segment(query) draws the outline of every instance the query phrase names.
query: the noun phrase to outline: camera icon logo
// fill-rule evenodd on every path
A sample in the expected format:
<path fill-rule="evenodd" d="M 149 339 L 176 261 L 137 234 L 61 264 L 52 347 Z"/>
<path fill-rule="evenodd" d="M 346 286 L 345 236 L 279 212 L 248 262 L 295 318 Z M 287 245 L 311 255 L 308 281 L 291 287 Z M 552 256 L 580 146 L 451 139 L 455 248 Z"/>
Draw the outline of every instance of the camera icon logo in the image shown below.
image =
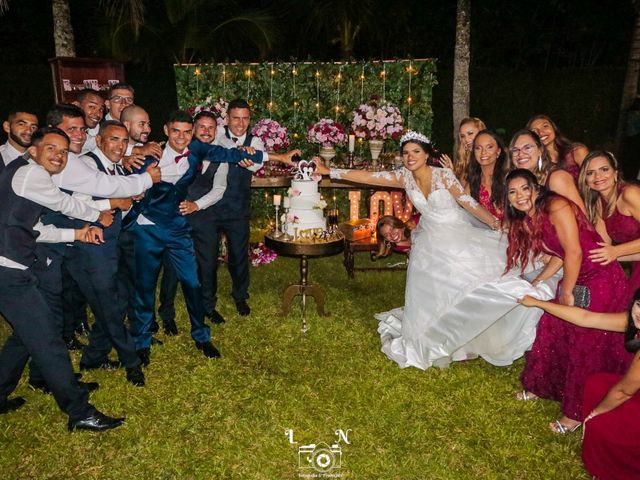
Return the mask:
<path fill-rule="evenodd" d="M 340 445 L 336 443 L 330 446 L 323 442 L 318 444 L 302 445 L 298 447 L 298 464 L 299 468 L 311 468 L 319 472 L 327 472 L 331 470 L 341 468 L 342 451 Z"/>

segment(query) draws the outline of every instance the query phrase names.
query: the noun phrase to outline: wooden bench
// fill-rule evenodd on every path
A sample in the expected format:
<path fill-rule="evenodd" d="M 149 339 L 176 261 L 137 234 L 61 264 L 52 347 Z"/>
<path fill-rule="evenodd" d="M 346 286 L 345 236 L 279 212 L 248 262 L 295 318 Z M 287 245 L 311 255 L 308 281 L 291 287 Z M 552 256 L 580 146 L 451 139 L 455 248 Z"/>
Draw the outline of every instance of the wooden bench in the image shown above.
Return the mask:
<path fill-rule="evenodd" d="M 349 240 L 345 239 L 344 257 L 343 264 L 346 270 L 348 277 L 352 279 L 355 277 L 355 271 L 393 271 L 406 270 L 406 265 L 389 267 L 391 266 L 359 267 L 355 267 L 355 253 L 360 252 L 369 252 L 369 255 L 371 262 L 382 261 L 377 259 L 376 255 L 379 247 L 378 243 L 370 237 L 359 240 Z"/>

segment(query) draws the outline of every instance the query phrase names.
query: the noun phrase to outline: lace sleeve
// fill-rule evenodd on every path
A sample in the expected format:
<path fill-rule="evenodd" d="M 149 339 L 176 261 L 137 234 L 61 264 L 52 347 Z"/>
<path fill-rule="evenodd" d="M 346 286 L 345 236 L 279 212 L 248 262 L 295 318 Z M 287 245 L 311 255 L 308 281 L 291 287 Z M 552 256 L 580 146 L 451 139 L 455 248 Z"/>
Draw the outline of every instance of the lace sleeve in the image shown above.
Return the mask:
<path fill-rule="evenodd" d="M 393 171 L 371 172 L 363 170 L 355 170 L 331 168 L 329 174 L 331 179 L 350 181 L 356 183 L 388 187 L 399 188 L 404 187 L 404 178 L 401 171 Z"/>
<path fill-rule="evenodd" d="M 444 187 L 449 191 L 459 205 L 484 223 L 495 229 L 499 228 L 500 224 L 498 220 L 488 211 L 477 202 L 471 195 L 467 194 L 451 169 L 445 168 L 437 172 L 434 169 L 434 175 L 440 175 L 443 177 L 439 179 Z"/>

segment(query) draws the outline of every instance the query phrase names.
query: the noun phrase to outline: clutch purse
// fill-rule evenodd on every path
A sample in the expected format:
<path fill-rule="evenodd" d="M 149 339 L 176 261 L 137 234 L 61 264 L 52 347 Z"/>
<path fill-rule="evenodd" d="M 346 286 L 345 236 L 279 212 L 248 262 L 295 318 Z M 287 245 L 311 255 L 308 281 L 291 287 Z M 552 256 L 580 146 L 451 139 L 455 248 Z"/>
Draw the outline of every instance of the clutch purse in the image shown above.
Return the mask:
<path fill-rule="evenodd" d="M 590 294 L 590 290 L 587 286 L 581 285 L 575 285 L 573 290 L 574 302 L 574 306 L 582 308 L 589 308 L 591 298 Z"/>

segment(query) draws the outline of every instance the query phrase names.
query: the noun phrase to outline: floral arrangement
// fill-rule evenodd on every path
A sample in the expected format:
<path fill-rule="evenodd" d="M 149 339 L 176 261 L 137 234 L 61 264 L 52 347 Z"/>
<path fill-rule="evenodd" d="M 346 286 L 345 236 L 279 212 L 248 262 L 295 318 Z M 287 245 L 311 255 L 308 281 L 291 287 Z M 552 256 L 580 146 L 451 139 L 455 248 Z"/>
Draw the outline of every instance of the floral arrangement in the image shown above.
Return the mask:
<path fill-rule="evenodd" d="M 187 108 L 187 111 L 193 116 L 203 111 L 207 111 L 213 113 L 216 118 L 217 125 L 222 126 L 227 125 L 227 115 L 228 101 L 219 96 L 214 102 L 211 96 L 207 96 L 204 102 L 194 107 Z"/>
<path fill-rule="evenodd" d="M 292 187 L 289 187 L 288 191 L 287 189 L 287 195 L 290 197 L 295 197 L 300 195 L 301 194 L 300 190 L 296 189 Z"/>
<path fill-rule="evenodd" d="M 353 112 L 354 117 L 352 124 L 352 129 L 356 137 L 369 140 L 374 139 L 386 140 L 391 139 L 395 140 L 399 138 L 404 128 L 403 121 L 399 108 L 389 102 L 384 102 L 379 104 L 376 98 L 374 96 L 369 103 L 359 105 Z"/>
<path fill-rule="evenodd" d="M 250 250 L 250 259 L 252 266 L 266 265 L 274 261 L 277 257 L 277 253 L 267 247 L 263 242 L 259 242 L 253 246 Z"/>
<path fill-rule="evenodd" d="M 258 121 L 251 131 L 252 135 L 259 137 L 264 144 L 267 151 L 271 152 L 279 150 L 286 150 L 289 146 L 289 141 L 287 128 L 282 126 L 278 121 L 264 118 Z"/>
<path fill-rule="evenodd" d="M 313 206 L 314 209 L 318 209 L 322 210 L 327 207 L 327 203 L 325 200 L 321 199 Z"/>
<path fill-rule="evenodd" d="M 310 143 L 318 144 L 324 147 L 331 147 L 344 142 L 346 137 L 344 127 L 333 120 L 327 118 L 323 118 L 316 123 L 310 126 L 307 134 L 307 138 Z"/>

